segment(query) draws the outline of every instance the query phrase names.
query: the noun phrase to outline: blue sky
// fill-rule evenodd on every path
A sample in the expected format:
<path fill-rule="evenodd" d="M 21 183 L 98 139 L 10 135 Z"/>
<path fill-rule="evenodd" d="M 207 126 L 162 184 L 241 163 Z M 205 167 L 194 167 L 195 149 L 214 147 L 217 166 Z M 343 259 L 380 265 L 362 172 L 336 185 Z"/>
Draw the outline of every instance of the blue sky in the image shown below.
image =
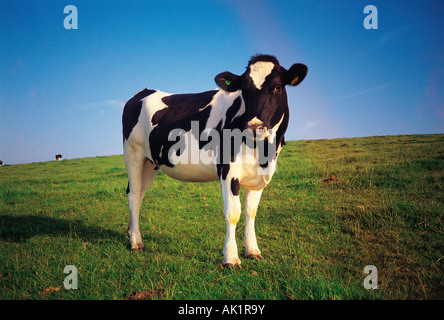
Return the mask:
<path fill-rule="evenodd" d="M 54 154 L 63 153 L 65 159 L 122 153 L 121 116 L 123 104 L 138 91 L 146 87 L 175 93 L 198 92 L 215 89 L 214 76 L 224 71 L 242 74 L 251 56 L 260 53 L 275 55 L 286 69 L 294 63 L 305 63 L 309 69 L 308 78 L 297 88 L 287 88 L 291 117 L 286 139 L 291 140 L 429 133 L 444 133 L 444 2 L 440 0 L 411 1 L 335 0 L 178 1 L 70 1 L 6 1 L 0 0 L 0 159 L 9 164 L 54 160 Z M 63 12 L 65 5 L 75 5 L 78 10 L 78 29 L 65 30 L 63 22 L 66 16 Z M 364 6 L 374 4 L 378 11 L 378 29 L 365 29 L 363 23 L 365 17 Z"/>

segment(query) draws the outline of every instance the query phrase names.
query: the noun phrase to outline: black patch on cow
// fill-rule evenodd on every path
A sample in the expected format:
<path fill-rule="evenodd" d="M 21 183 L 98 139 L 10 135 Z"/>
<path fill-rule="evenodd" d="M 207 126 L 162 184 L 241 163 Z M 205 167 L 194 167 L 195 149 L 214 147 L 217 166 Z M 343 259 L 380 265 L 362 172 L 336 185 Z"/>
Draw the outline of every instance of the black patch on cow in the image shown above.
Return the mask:
<path fill-rule="evenodd" d="M 153 116 L 151 120 L 151 122 L 153 126 L 158 124 L 160 120 L 163 116 L 169 112 L 168 108 L 167 108 L 160 110 L 156 112 Z"/>
<path fill-rule="evenodd" d="M 223 179 L 221 180 L 226 180 L 227 175 L 230 169 L 230 164 L 217 163 L 217 175 L 220 176 L 218 177 Z"/>
<path fill-rule="evenodd" d="M 238 112 L 241 106 L 241 97 L 237 97 L 233 102 L 233 103 L 228 109 L 226 113 L 226 117 L 225 124 L 231 124 L 232 121 L 234 117 Z"/>
<path fill-rule="evenodd" d="M 202 109 L 210 103 L 217 91 L 215 90 L 205 92 L 193 94 L 176 94 L 168 96 L 162 98 L 162 102 L 169 107 L 158 111 L 153 115 L 152 122 L 153 125 L 158 124 L 162 118 L 162 123 L 173 123 L 193 115 L 199 113 L 199 109 Z"/>
<path fill-rule="evenodd" d="M 145 88 L 139 92 L 125 104 L 122 117 L 122 124 L 123 140 L 128 139 L 134 127 L 137 123 L 139 118 L 142 106 L 143 101 L 142 100 L 148 96 L 156 92 L 156 90 L 149 90 Z"/>
<path fill-rule="evenodd" d="M 269 55 L 258 54 L 258 55 L 251 57 L 251 58 L 248 64 L 248 67 L 255 63 L 260 61 L 267 62 L 271 62 L 275 64 L 275 65 L 279 65 L 279 62 L 276 57 Z"/>
<path fill-rule="evenodd" d="M 268 160 L 264 162 L 266 163 L 261 164 L 263 163 L 259 163 L 259 164 L 263 170 L 265 168 L 268 166 L 268 161 Z"/>
<path fill-rule="evenodd" d="M 197 121 L 199 126 L 198 132 L 192 132 L 196 139 L 198 140 L 206 126 L 212 107 L 210 103 L 217 91 L 217 90 L 194 94 L 178 94 L 165 97 L 161 100 L 169 107 L 158 111 L 153 116 L 152 123 L 157 125 L 150 134 L 149 139 L 150 147 L 153 160 L 157 165 L 165 165 L 173 168 L 173 164 L 169 161 L 168 157 L 169 149 L 180 140 L 179 136 L 176 141 L 169 141 L 168 138 L 171 131 L 175 129 L 180 129 L 186 132 L 191 130 L 192 121 Z M 183 148 L 176 149 L 176 155 L 179 156 Z M 209 142 L 205 142 L 199 144 L 200 149 Z"/>
<path fill-rule="evenodd" d="M 232 104 L 227 110 L 225 116 L 225 122 L 222 128 L 222 121 L 220 121 L 216 127 L 216 130 L 219 131 L 220 141 L 219 149 L 220 149 L 218 156 L 219 157 L 218 162 L 216 166 L 217 174 L 220 179 L 225 180 L 230 169 L 230 164 L 227 164 L 227 153 L 228 153 L 230 161 L 234 161 L 235 156 L 240 150 L 241 145 L 237 145 L 238 149 L 237 147 L 235 150 L 236 144 L 231 141 L 231 150 L 224 150 L 223 146 L 226 145 L 224 142 L 225 137 L 223 133 L 224 128 L 229 130 L 238 129 L 242 130 L 244 126 L 245 120 L 245 115 L 243 114 L 236 118 L 234 118 L 237 113 L 241 107 L 242 101 L 241 97 L 239 97 L 234 100 Z"/>
<path fill-rule="evenodd" d="M 268 137 L 267 138 L 266 137 L 261 145 L 262 149 L 263 148 L 259 154 L 258 162 L 259 164 L 262 168 L 266 168 L 268 165 L 268 160 L 272 158 L 272 155 L 268 154 L 274 149 L 277 149 L 277 144 L 273 149 L 273 144 L 270 143 Z"/>
<path fill-rule="evenodd" d="M 231 181 L 231 191 L 234 196 L 240 195 L 239 194 L 240 186 L 239 179 L 235 178 L 232 178 Z"/>

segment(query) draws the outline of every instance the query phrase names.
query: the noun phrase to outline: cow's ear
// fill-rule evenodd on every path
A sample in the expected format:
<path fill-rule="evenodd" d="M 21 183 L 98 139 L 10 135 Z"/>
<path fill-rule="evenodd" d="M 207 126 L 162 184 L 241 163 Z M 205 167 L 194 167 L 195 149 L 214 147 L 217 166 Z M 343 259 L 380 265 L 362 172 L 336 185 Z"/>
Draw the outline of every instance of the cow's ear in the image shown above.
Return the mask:
<path fill-rule="evenodd" d="M 219 74 L 215 77 L 215 81 L 218 86 L 222 89 L 229 92 L 234 92 L 240 89 L 240 83 L 241 77 L 230 72 L 224 72 Z"/>
<path fill-rule="evenodd" d="M 284 78 L 284 83 L 285 85 L 296 86 L 300 84 L 304 79 L 308 71 L 308 69 L 306 65 L 302 64 L 295 64 L 285 73 Z"/>

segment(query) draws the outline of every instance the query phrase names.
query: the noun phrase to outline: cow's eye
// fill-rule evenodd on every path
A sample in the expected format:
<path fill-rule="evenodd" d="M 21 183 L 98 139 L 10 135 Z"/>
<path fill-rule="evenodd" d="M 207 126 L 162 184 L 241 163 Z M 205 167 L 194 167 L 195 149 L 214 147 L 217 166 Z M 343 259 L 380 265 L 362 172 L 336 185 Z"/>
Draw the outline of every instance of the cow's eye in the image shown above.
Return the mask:
<path fill-rule="evenodd" d="M 280 93 L 281 91 L 281 86 L 276 86 L 273 91 L 273 94 Z"/>

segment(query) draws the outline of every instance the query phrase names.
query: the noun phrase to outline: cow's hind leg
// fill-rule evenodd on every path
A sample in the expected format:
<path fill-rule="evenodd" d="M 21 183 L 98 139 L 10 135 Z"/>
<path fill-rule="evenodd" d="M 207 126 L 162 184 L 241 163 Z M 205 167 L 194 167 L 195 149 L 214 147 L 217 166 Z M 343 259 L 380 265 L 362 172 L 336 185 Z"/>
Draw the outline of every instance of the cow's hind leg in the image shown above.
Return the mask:
<path fill-rule="evenodd" d="M 144 248 L 141 235 L 139 228 L 139 216 L 141 204 L 146 191 L 151 185 L 158 171 L 156 166 L 151 161 L 146 158 L 125 154 L 125 164 L 127 168 L 128 176 L 128 187 L 127 192 L 130 215 L 130 219 L 128 228 L 128 232 L 130 237 L 131 250 L 140 250 Z"/>
<path fill-rule="evenodd" d="M 262 259 L 261 252 L 258 247 L 257 242 L 255 231 L 255 218 L 257 210 L 258 205 L 262 194 L 262 190 L 252 190 L 246 189 L 245 194 L 245 212 L 246 216 L 245 233 L 244 239 L 245 255 L 246 258 L 255 259 Z"/>

